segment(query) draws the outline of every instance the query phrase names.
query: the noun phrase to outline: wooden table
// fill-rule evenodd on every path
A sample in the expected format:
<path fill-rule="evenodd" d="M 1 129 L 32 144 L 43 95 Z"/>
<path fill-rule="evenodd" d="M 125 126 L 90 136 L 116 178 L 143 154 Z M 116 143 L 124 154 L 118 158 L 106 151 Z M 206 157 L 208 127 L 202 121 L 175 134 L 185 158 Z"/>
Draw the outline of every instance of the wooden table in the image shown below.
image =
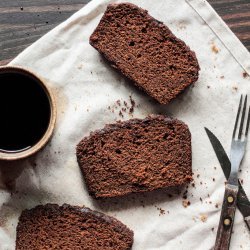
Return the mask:
<path fill-rule="evenodd" d="M 47 32 L 66 19 L 86 4 L 90 0 L 0 0 L 0 65 L 5 65 L 23 50 Z M 250 0 L 208 0 L 209 2 L 250 51 Z"/>

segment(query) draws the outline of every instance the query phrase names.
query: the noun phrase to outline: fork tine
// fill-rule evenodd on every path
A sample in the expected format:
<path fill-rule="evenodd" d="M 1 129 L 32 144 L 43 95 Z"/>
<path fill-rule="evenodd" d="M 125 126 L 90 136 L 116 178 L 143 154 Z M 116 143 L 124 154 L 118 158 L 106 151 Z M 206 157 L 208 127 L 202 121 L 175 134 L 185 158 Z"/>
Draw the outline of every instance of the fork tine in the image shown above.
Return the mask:
<path fill-rule="evenodd" d="M 241 96 L 240 101 L 237 114 L 234 128 L 233 133 L 233 138 L 235 138 L 236 131 L 238 123 L 240 113 L 242 102 L 242 94 Z"/>
<path fill-rule="evenodd" d="M 242 114 L 240 126 L 239 131 L 238 138 L 240 141 L 242 134 L 242 133 L 244 122 L 246 110 L 247 98 L 247 94 L 244 101 L 244 104 Z"/>
<path fill-rule="evenodd" d="M 249 105 L 248 114 L 247 123 L 246 128 L 245 135 L 247 138 L 249 128 L 250 118 L 250 107 Z"/>

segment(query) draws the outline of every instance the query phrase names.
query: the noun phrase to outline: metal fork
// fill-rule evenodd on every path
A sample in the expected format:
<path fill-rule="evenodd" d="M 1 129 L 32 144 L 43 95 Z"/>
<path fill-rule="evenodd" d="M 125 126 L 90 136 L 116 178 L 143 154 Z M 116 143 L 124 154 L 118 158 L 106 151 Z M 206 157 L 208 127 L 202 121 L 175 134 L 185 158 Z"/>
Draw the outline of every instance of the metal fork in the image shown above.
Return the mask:
<path fill-rule="evenodd" d="M 244 100 L 243 110 L 242 105 L 243 96 L 241 95 L 240 101 L 237 114 L 235 123 L 232 137 L 230 158 L 231 164 L 231 170 L 229 178 L 227 183 L 225 187 L 225 191 L 220 220 L 218 228 L 215 246 L 214 250 L 228 250 L 230 245 L 231 234 L 232 232 L 236 207 L 238 190 L 239 190 L 238 181 L 238 171 L 242 160 L 245 153 L 246 146 L 249 127 L 250 117 L 250 106 L 248 109 L 247 121 L 245 122 L 245 118 L 247 103 L 247 95 Z M 239 128 L 238 134 L 236 134 L 241 113 L 242 113 Z M 244 134 L 243 132 L 244 122 L 246 124 Z"/>

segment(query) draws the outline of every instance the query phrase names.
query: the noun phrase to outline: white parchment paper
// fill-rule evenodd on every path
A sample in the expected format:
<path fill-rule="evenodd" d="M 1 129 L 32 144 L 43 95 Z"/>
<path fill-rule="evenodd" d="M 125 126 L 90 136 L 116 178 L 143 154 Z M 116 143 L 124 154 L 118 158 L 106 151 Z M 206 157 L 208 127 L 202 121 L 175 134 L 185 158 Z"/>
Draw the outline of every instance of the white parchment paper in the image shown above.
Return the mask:
<path fill-rule="evenodd" d="M 150 97 L 139 91 L 106 63 L 96 50 L 89 45 L 88 38 L 98 23 L 108 3 L 119 1 L 94 0 L 63 23 L 47 34 L 20 54 L 11 64 L 23 66 L 32 70 L 42 77 L 52 89 L 56 97 L 58 109 L 58 119 L 53 138 L 43 151 L 32 157 L 22 161 L 9 163 L 0 162 L 0 249 L 14 249 L 16 228 L 18 217 L 23 209 L 50 202 L 61 204 L 84 205 L 96 210 L 102 211 L 119 219 L 135 232 L 133 249 L 138 250 L 202 250 L 211 249 L 214 244 L 224 190 L 224 176 L 204 130 L 204 125 L 212 130 L 222 142 L 228 153 L 234 119 L 240 94 L 249 93 L 250 87 L 249 77 L 243 77 L 243 72 L 250 72 L 250 56 L 247 50 L 231 32 L 208 4 L 202 0 L 157 0 L 136 0 L 130 1 L 148 10 L 152 16 L 168 25 L 175 35 L 183 40 L 196 52 L 201 68 L 199 81 L 169 105 L 158 105 Z M 129 102 L 130 95 L 135 100 L 136 105 L 133 117 L 142 118 L 152 113 L 160 113 L 171 114 L 187 123 L 192 133 L 193 167 L 195 187 L 189 185 L 187 197 L 191 205 L 184 208 L 182 194 L 171 197 L 160 191 L 150 195 L 138 195 L 122 199 L 115 203 L 97 202 L 89 197 L 75 157 L 75 147 L 82 137 L 87 136 L 90 131 L 101 128 L 107 123 L 133 118 L 128 112 L 122 119 L 119 115 L 120 107 L 116 105 L 117 100 Z M 240 214 L 237 210 L 231 245 L 231 249 L 250 249 L 249 233 Z M 250 196 L 250 144 L 248 144 L 240 176 L 244 180 L 243 185 L 246 191 Z"/>

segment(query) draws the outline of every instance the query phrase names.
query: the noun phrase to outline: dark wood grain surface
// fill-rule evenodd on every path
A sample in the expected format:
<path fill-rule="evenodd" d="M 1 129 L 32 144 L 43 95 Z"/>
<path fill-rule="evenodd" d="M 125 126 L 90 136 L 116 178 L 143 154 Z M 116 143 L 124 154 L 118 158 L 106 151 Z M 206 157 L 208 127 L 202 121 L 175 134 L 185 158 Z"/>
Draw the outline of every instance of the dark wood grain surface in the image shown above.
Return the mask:
<path fill-rule="evenodd" d="M 75 12 L 84 6 L 90 0 L 0 0 L 0 65 L 5 65 L 23 50 L 43 35 L 60 23 L 65 20 Z M 208 0 L 209 2 L 243 43 L 250 51 L 250 0 Z"/>

